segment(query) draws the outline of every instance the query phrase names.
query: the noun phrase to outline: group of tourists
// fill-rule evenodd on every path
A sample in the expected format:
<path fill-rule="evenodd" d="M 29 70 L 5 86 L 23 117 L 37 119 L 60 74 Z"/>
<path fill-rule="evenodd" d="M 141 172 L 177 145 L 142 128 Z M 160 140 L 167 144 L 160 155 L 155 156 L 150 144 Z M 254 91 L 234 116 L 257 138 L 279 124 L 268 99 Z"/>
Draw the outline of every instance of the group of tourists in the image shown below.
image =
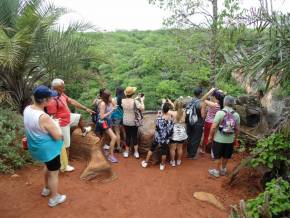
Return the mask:
<path fill-rule="evenodd" d="M 85 126 L 80 114 L 71 113 L 69 105 L 83 110 L 92 115 L 92 120 L 95 124 L 95 132 L 102 135 L 106 134 L 110 139 L 110 143 L 103 146 L 104 152 L 110 162 L 118 163 L 115 152 L 122 152 L 124 158 L 128 158 L 131 152 L 136 159 L 140 158 L 138 147 L 138 128 L 142 126 L 145 96 L 142 92 L 136 96 L 137 87 L 117 88 L 114 98 L 108 89 L 100 89 L 99 94 L 93 102 L 93 110 L 81 104 L 64 93 L 65 87 L 64 81 L 60 79 L 54 79 L 51 84 L 51 89 L 43 85 L 36 87 L 33 91 L 33 103 L 24 109 L 24 122 L 29 151 L 34 159 L 44 163 L 44 187 L 41 193 L 42 196 L 51 196 L 47 204 L 52 207 L 66 200 L 66 196 L 58 193 L 58 176 L 59 170 L 66 172 L 74 171 L 74 167 L 68 163 L 71 132 L 71 127 L 77 127 L 81 129 L 83 138 L 93 128 Z M 227 96 L 220 90 L 212 89 L 203 96 L 201 87 L 193 90 L 193 99 L 185 106 L 182 98 L 177 99 L 174 103 L 169 99 L 163 99 L 161 109 L 158 113 L 155 123 L 155 129 L 154 138 L 145 160 L 141 160 L 141 166 L 146 168 L 153 153 L 160 147 L 161 159 L 160 170 L 165 170 L 166 155 L 170 153 L 170 165 L 173 167 L 181 165 L 183 153 L 183 146 L 187 144 L 187 159 L 197 159 L 199 154 L 204 154 L 206 147 L 210 147 L 212 157 L 217 163 L 215 168 L 209 169 L 209 173 L 216 177 L 227 175 L 227 162 L 232 156 L 234 143 L 238 137 L 240 118 L 233 108 L 235 103 L 234 97 Z M 121 138 L 124 139 L 123 144 Z"/>

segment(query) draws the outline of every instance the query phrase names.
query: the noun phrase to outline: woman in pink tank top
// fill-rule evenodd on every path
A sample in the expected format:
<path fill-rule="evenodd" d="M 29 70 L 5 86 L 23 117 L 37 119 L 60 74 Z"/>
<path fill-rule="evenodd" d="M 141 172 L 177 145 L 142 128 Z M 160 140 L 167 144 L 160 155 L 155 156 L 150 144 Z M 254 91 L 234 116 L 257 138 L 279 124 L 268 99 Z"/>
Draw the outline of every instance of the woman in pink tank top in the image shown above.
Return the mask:
<path fill-rule="evenodd" d="M 224 94 L 220 91 L 219 91 L 214 88 L 212 88 L 202 99 L 205 103 L 207 107 L 207 113 L 204 126 L 204 135 L 202 144 L 200 150 L 201 153 L 204 153 L 205 150 L 207 145 L 208 145 L 208 139 L 212 123 L 213 123 L 216 113 L 223 108 L 223 104 Z M 208 99 L 209 96 L 210 98 L 210 100 L 206 100 Z"/>

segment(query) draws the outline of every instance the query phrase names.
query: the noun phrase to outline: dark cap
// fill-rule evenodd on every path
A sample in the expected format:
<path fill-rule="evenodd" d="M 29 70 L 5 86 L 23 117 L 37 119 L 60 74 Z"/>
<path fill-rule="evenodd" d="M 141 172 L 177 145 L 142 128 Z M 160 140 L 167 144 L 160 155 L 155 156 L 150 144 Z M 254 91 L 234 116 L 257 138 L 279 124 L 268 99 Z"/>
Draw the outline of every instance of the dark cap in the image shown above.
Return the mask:
<path fill-rule="evenodd" d="M 202 93 L 202 88 L 198 87 L 194 89 L 193 88 L 193 92 L 196 97 L 200 96 Z"/>
<path fill-rule="evenodd" d="M 50 89 L 47 86 L 41 85 L 37 87 L 33 90 L 33 96 L 38 99 L 42 99 L 50 97 L 54 97 L 58 95 L 58 93 L 57 92 Z"/>

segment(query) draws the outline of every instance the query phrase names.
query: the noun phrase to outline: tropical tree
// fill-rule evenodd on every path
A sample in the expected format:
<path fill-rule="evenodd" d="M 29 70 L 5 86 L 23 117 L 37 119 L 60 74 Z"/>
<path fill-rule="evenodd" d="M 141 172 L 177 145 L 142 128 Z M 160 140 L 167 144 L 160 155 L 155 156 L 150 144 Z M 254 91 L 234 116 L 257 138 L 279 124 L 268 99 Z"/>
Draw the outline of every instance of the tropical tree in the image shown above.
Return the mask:
<path fill-rule="evenodd" d="M 290 94 L 290 88 L 289 84 L 290 78 L 290 58 L 289 54 L 290 50 L 290 34 L 289 30 L 290 20 L 290 14 L 283 14 L 280 12 L 274 10 L 272 6 L 272 1 L 262 0 L 259 8 L 248 10 L 241 16 L 236 18 L 238 24 L 242 23 L 246 25 L 252 25 L 254 28 L 256 37 L 252 38 L 250 45 L 240 44 L 238 48 L 229 55 L 228 62 L 233 65 L 237 69 L 241 69 L 251 77 L 249 78 L 255 78 L 265 82 L 264 92 L 279 85 L 286 91 L 285 95 Z"/>
<path fill-rule="evenodd" d="M 171 16 L 165 20 L 165 24 L 170 27 L 175 27 L 179 29 L 188 28 L 197 29 L 209 33 L 208 40 L 204 40 L 204 44 L 207 44 L 207 48 L 206 51 L 203 45 L 199 50 L 199 54 L 196 54 L 197 49 L 195 52 L 190 52 L 190 59 L 199 59 L 205 62 L 210 65 L 211 71 L 211 76 L 210 80 L 212 85 L 214 86 L 216 81 L 217 67 L 217 62 L 218 40 L 217 41 L 218 33 L 218 23 L 219 19 L 218 10 L 218 0 L 209 0 L 205 1 L 199 0 L 179 0 L 181 1 L 169 0 L 164 1 L 162 0 L 149 0 L 150 3 L 159 5 L 162 8 L 171 12 Z M 207 53 L 206 57 L 203 55 L 199 55 L 202 53 Z M 208 10 L 209 7 L 212 10 Z M 199 18 L 202 18 L 201 22 Z M 193 48 L 189 49 L 193 51 Z"/>
<path fill-rule="evenodd" d="M 0 0 L 0 91 L 3 91 L 10 96 L 14 104 L 21 113 L 30 98 L 32 90 L 36 83 L 47 81 L 55 76 L 65 77 L 74 71 L 76 67 L 86 55 L 85 49 L 89 45 L 89 41 L 85 38 L 77 31 L 89 28 L 89 24 L 79 23 L 72 24 L 65 29 L 57 27 L 57 22 L 60 17 L 68 12 L 66 9 L 55 6 L 43 0 Z"/>

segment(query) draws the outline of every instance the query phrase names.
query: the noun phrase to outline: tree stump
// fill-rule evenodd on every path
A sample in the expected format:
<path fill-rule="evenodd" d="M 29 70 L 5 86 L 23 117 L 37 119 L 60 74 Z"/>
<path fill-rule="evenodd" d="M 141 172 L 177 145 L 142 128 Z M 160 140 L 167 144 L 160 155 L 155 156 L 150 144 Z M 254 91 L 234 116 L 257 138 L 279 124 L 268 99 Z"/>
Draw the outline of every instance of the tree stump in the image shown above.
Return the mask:
<path fill-rule="evenodd" d="M 113 172 L 110 164 L 103 153 L 102 148 L 105 139 L 107 138 L 105 137 L 98 138 L 93 132 L 88 133 L 87 136 L 83 137 L 81 130 L 78 128 L 73 131 L 71 139 L 70 156 L 74 159 L 84 160 L 88 162 L 79 179 L 86 180 L 90 180 L 95 179 L 100 182 L 107 182 L 112 180 L 116 178 L 116 176 Z"/>

